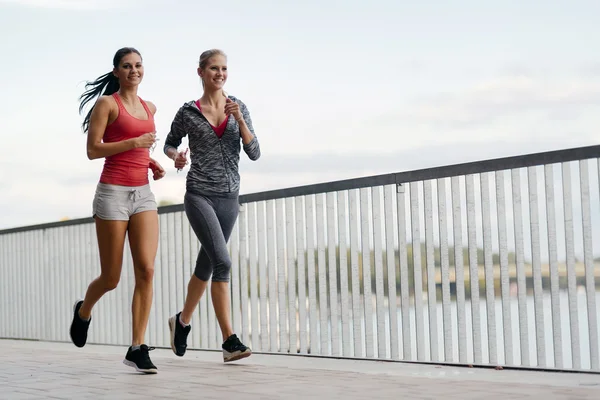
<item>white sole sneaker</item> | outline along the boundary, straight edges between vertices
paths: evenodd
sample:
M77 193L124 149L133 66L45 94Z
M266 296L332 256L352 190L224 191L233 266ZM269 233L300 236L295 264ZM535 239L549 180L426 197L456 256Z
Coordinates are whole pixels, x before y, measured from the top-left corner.
M168 319L168 323L170 334L170 343L172 351L177 355L175 346L174 342L175 332L176 315L174 316L173 316Z
M135 369L136 369L136 371L147 374L157 374L157 369L141 369L133 362L126 359L123 360L123 364L124 364Z
M230 362L239 360L251 356L252 352L249 348L243 352L239 351L238 351L231 353L225 350L221 350L223 351L223 356L224 362Z

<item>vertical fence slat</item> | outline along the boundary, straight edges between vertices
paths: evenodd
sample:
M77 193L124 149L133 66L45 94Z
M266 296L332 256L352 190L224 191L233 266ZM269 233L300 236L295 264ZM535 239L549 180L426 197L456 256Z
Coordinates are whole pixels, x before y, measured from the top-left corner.
M418 182L410 182L410 189L411 224L412 232L412 241L414 292L415 317L416 325L417 354L417 358L420 362L426 359L425 346L425 334L423 312L423 290L421 256L421 244L419 202L419 186Z
M324 208L325 198L325 194L321 193L316 195L316 217L317 239L317 260L318 282L319 293L318 298L319 307L320 333L320 355L330 355L329 346L330 341L329 338L328 317L327 274L326 252L325 221Z
M7 280L9 272L8 269L8 264L6 260L6 256L9 252L6 240L7 235L0 235L0 338L7 338L6 328L8 325L8 296L9 296L7 284Z
M393 206L394 186L389 185L384 188L384 215L385 229L386 251L387 276L388 282L388 300L389 322L390 346L390 358L396 360L400 360L399 347L399 331L397 309L397 291L396 284L397 280L396 267L394 237L394 228L397 224L394 220Z
M369 359L374 357L374 342L373 309L371 283L371 272L370 221L371 219L369 211L369 188L361 188L360 191L360 237L362 258L361 256L362 264L364 315L365 343L366 349L366 355Z
M531 240L532 260L534 295L536 330L537 360L539 366L546 367L545 335L544 326L544 309L540 254L541 256L540 243L539 212L538 203L537 176L536 167L528 167L529 198L530 218Z
M268 239L266 233L265 227L266 217L266 203L262 201L257 203L258 213L257 212L258 235L258 258L260 307L260 334L261 350L266 352L269 348L269 342L267 310L268 305L267 284L268 286L267 273L266 244Z
M247 203L248 217L248 223L249 263L249 275L248 284L250 285L251 307L251 323L250 327L251 331L251 339L253 348L257 349L261 348L260 335L260 327L259 322L260 312L258 300L258 276L257 272L258 256L258 249L257 249L259 240L257 236L257 203Z
M170 237L175 237L175 242L171 252L175 253L175 263L169 265L172 272L172 275L175 280L175 286L174 284L176 301L173 305L177 311L183 309L187 285L186 284L186 280L184 276L184 254L185 244L183 232L183 219L186 219L182 212L181 211L173 213L174 217L174 232L171 232ZM171 313L175 313L174 309Z
M484 264L485 276L486 298L489 362L494 365L498 363L497 348L496 313L495 311L496 303L494 270L492 248L491 216L490 209L491 205L489 177L489 173L481 173L480 178L482 209L482 221L484 249Z
M185 269L188 273L188 281L194 273L200 245L199 241L196 237L191 225L188 222L188 233L190 245L190 262ZM191 324L196 327L192 329L191 333L192 335L192 342L196 348L202 347L201 336L202 327L200 323L201 305L206 302L205 298L207 297L206 293L200 301L199 306L192 315ZM241 332L241 330L236 330L236 332ZM238 292L238 299L239 297L239 290Z
M166 321L175 312L168 307L171 303L170 297L169 278L170 273L169 266L169 252L168 235L169 231L168 226L168 214L159 214L159 229L160 233L159 237L160 257L160 280L161 284L160 286L162 302L160 310L160 316L159 321ZM162 341L167 341L170 336L167 324L165 322L159 324L161 333Z
M561 321L559 281L557 248L555 204L554 195L554 182L553 165L549 164L544 166L544 170L546 201L546 216L548 227L548 250L550 274L552 319L554 356L554 367L559 368L563 368L562 335Z
M363 288L364 315L365 341L366 355L369 359L375 356L374 346L375 346L373 334L373 296L371 292L371 246L370 235L371 237L370 223L371 217L369 211L369 188L362 188L359 190L360 194L360 234Z
M288 342L289 338L287 328L288 319L287 314L286 292L287 270L285 259L285 229L284 206L284 199L277 199L276 202L277 252L278 289L279 333L279 344L280 352L292 352Z
M9 331L11 316L11 294L12 294L9 280L12 274L10 260L10 255L12 252L10 251L9 234L0 235L0 262L0 284L2 301L0 307L2 310L2 317L0 320L2 323L0 327L0 337L7 338L11 336ZM43 324L44 313L43 310L43 304L40 304L41 308L42 316L40 319L40 324ZM46 247L44 241L43 248L45 254ZM44 253L43 260L48 260ZM42 272L38 275L41 276ZM41 286L43 289L44 285Z
M571 184L571 172L569 163L565 161L562 165L563 198L564 208L565 238L566 255L567 283L569 310L570 333L571 341L571 351L572 365L574 369L581 369L580 340L578 310L577 287L575 265L574 234L573 209L573 202Z
M410 300L408 272L407 237L406 215L405 184L397 184L397 208L398 230L399 267L400 279L402 330L403 352L402 356L404 360L410 360L413 358L412 353L410 320Z
M465 289L464 266L462 236L462 204L460 196L460 177L451 177L451 183L453 218L454 250L456 286L456 298L458 326L458 339L459 361L461 363L467 362L467 338L466 327L465 304Z
M277 276L277 266L276 259L277 255L275 223L275 200L268 200L266 204L267 226L267 250L268 288L269 310L268 318L269 322L270 344L269 348L271 352L277 352L278 348L278 343L277 304L277 297L278 293L276 280Z
M296 273L294 247L295 243L294 233L295 229L294 224L294 198L286 198L285 204L286 214L285 218L286 222L286 249L288 272L288 298L289 308L288 312L289 324L290 351L294 353L298 353L298 346L297 335L298 327L297 325L296 288L297 277Z
M0 270L0 284L2 300L0 307L3 311L2 324L0 328L0 337L7 338L11 337L10 332L10 324L12 304L11 297L12 295L10 279L12 275L12 270L10 258L12 253L9 238L10 234L5 234L0 236L1 247L0 258L2 262ZM47 257L46 252L46 236L44 233L43 238L43 252L44 250L43 265L44 270L40 275L45 274ZM39 324L44 324L45 320L44 304L40 304L42 316ZM45 288L43 284L41 288ZM46 297L44 293L43 297Z
M377 336L378 358L386 358L387 348L387 339L385 329L385 303L384 284L382 235L381 200L381 187L374 187L371 189L372 197L373 229L373 241L375 274L377 329Z
M348 358L353 354L353 350L351 338L350 315L351 306L349 302L348 262L348 236L347 225L348 215L346 211L347 207L346 192L342 191L337 193L337 199L339 247L340 273L340 294L341 306L342 328L342 341L343 355Z
M363 357L363 338L361 326L360 292L359 269L358 252L359 254L358 213L358 209L357 190L350 190L349 195L350 236L350 252L351 274L352 296L353 335L354 343L354 357Z
M309 292L309 311L310 347L310 354L319 354L319 346L317 320L317 295L316 284L315 247L316 237L315 239L314 207L313 196L305 196L306 226L307 252L307 273Z
M28 232L20 232L20 248L23 249L21 261L21 288L23 310L31 310L31 308L29 300L31 296L26 294L28 291L25 286L29 283L28 275L28 271L30 263L30 250L25 251L27 242L28 244ZM71 292L72 278L69 278L69 271L71 266L72 250L68 246L71 234L69 227L66 229L67 239L67 253L68 257L65 261L63 267L65 270L65 277L67 280L67 287L63 295L63 304L68 304L68 298ZM23 332L23 338L28 339L31 337L30 330L31 323L30 325L29 319L32 313L30 312L23 312L22 317L24 327ZM66 317L67 312L64 312ZM63 307L62 308L67 309L67 307Z
M330 312L331 338L332 356L341 356L340 345L342 340L340 336L338 320L339 319L338 304L337 272L338 268L336 258L336 245L335 196L335 192L328 192L326 200L327 230L328 270L329 274L328 278L329 284Z
M298 311L299 327L298 331L299 337L300 353L305 354L308 352L307 307L307 299L306 294L307 290L306 263L305 243L306 227L304 217L304 208L303 197L296 197L295 202L296 234L296 249L297 265L298 287Z
M68 292L69 278L66 272L66 267L68 264L68 234L65 229L57 228L58 238L58 266L57 270L59 280L57 301L57 309L54 310L58 324L57 340L61 341L66 340L64 326L67 326L68 322L67 312L69 300L65 297ZM114 344L113 339L115 336L116 327L113 321L113 302L115 291L113 291L111 296L106 296L106 318L108 329L107 343ZM25 313L22 285L24 284L23 279L24 249L22 245L20 247L18 262L19 267L18 276L19 281L17 286L19 290L18 294L20 311L21 315ZM20 337L24 336L26 327L23 319L20 319ZM22 234L17 232L16 238L18 245L22 240Z
M435 260L433 236L433 204L431 180L423 181L424 193L424 206L425 228L426 255L427 288L429 323L429 327L430 357L432 361L439 361L438 338L437 311L437 301L435 275Z
M234 332L242 332L241 310L240 287L240 266L239 233L239 220L236 220L230 237L231 249L231 258L232 262L231 273L231 291L232 313L232 323ZM274 243L269 236L267 244L271 247ZM272 216L270 221L269 219L267 224L272 224Z
M46 300L43 294L43 277L44 261L43 230L36 230L33 235L35 242L35 248L34 267L32 279L34 283L35 299L33 307L35 308L34 321L34 338L41 340L44 331L42 311L43 309L42 303ZM71 311L70 307L80 294L82 292L80 288L85 280L84 275L84 269L87 264L85 258L86 253L85 238L85 224L79 224L77 235L79 239L79 259L75 267L78 272L78 279L76 283L76 289L72 296L71 301L67 306L67 312ZM69 317L73 316L70 312Z
M123 269L122 278L116 293L118 294L116 305L117 307L116 313L113 313L114 322L118 329L119 337L117 344L124 345L128 345L132 340L132 314L130 305L132 301L135 285L135 273L133 260L130 245L127 239L124 246ZM156 343L153 337L148 330L150 343Z
M238 219L239 223L240 263L240 291L242 315L242 341L248 344L250 343L249 325L249 320L250 312L249 308L248 255L248 224L247 220L248 208L248 204L241 204Z
M472 323L472 341L474 361L477 365L482 363L482 354L481 331L480 312L481 308L480 304L479 285L479 267L477 251L476 222L474 184L474 176L470 174L465 177L466 191L467 221L467 235L469 264L470 286L471 313ZM489 302L488 304L488 318L489 316ZM482 186L482 197L484 191Z
M13 273L12 274L11 296L13 299L13 312L18 315L24 314L21 304L21 289L20 291L21 279L20 275L21 273L21 264L20 260L21 256L21 247L19 243L19 232L10 234L11 240L11 248L15 249L12 253L12 261L11 261ZM54 302L56 306L52 309L54 322L54 328L53 332L55 336L56 340L60 339L56 336L59 331L58 327L60 323L56 314L58 314L60 309L60 294L62 291L62 287L54 293ZM15 327L12 337L18 338L23 336L22 332L24 323L22 319L18 319L12 323ZM60 262L56 262L55 274L59 275L60 271ZM57 276L55 287L59 287L61 281L61 277ZM54 254L60 254L60 250L56 249Z
M503 171L496 171L496 191L497 213L498 226L499 258L502 302L504 351L505 361L505 365L513 365L513 348L512 341L513 337L512 328L509 272L508 267L508 249L507 238L506 217L505 176Z
M437 180L438 207L439 230L440 244L440 267L442 286L442 306L443 318L444 340L444 362L454 362L452 335L453 332L451 308L452 308L450 290L450 282L449 271L450 271L448 238L446 198L447 194L446 189L445 178L441 178Z
M177 234L175 230L175 213L162 214L166 217L167 222L165 225L167 226L163 240L167 243L166 256L167 263L163 264L166 268L167 272L167 295L168 302L165 308L166 308L167 315L173 314L175 312L171 309L178 304L177 300L177 274L174 273L176 262L176 241L175 237ZM166 325L164 322L163 324L166 330ZM162 320L166 322L166 318Z
M161 261L161 245L160 241L161 217L159 213L158 218L159 239L156 256L154 261L155 269L153 285L154 289L154 298L151 319L155 321L153 325L153 335L155 342L153 343L162 343L163 337L163 328L160 323L162 319L162 307L163 303L161 285L162 281L161 276L162 272ZM89 238L86 234L86 240L90 246ZM88 258L90 258L92 254L88 254Z
M19 311L18 315L24 316L28 314L27 293L25 289L27 276L26 273L26 267L29 251L27 251L25 246L26 240L25 232L19 232L15 234L16 237L18 257L17 262L18 269L17 274L18 278L17 293L19 300ZM65 326L68 304L67 294L69 289L69 279L66 270L68 263L68 250L67 246L68 234L64 228L61 233L62 249L61 260L59 268L61 273L61 279L63 286L60 292L60 305L56 313L60 316L61 326ZM19 338L28 338L28 329L27 318L19 318L20 328ZM64 340L64 328L60 332L59 340Z
M583 245L585 270L585 282L587 306L590 354L591 368L595 370L600 368L597 319L596 306L596 296L594 272L594 262L592 234L592 219L591 214L588 160L579 160L580 178L580 184L582 215Z
M516 252L515 251L518 294L518 301L519 321L521 366L530 366L528 321L527 310L527 294L525 273L523 224L520 173L520 169L512 169L511 174L513 202L514 237Z
M27 318L28 330L28 339L36 339L36 325L37 309L36 298L38 294L35 285L35 275L37 268L36 262L37 246L37 242L35 238L36 231L27 231L25 234L25 244L29 249L27 252L28 258L25 266L26 276L26 281L25 293L29 293L26 297L27 301L27 308L29 311ZM78 238L76 231L78 227L76 224L71 227L71 245L72 255L69 266L70 284L70 290L67 297L65 305L65 313L69 320L68 304L75 298L75 288L78 283L78 278L77 273L79 269L77 257L82 247L75 242ZM67 332L67 338L69 337Z
M99 255L97 240L96 230L94 225L90 225L88 231L90 242L90 247L91 251L90 258L90 267L88 271L88 278L87 280L88 284L99 275L100 268ZM51 258L54 258L54 234L51 229L47 231L48 235L48 244ZM92 343L100 341L102 333L94 330L90 330L88 340ZM101 316L101 312L98 312L100 307L95 307L92 313L96 321L99 320L98 316ZM53 279L53 266L54 259L49 266L50 270L48 271L49 279ZM47 308L48 316L53 320L52 316L52 309ZM53 321L52 322L48 322L48 327L52 326ZM85 294L84 290L81 295L82 299Z
M10 265L9 256L11 252L8 241L9 234L0 235L0 308L1 312L0 321L0 338L6 338L10 337L8 330L11 313L10 300L11 295L9 277L12 275Z

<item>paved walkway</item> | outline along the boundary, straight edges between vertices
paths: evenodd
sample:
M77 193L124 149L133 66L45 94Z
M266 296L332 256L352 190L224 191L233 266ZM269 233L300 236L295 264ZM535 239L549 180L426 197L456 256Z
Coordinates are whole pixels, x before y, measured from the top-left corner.
M503 370L426 366L401 363L324 359L309 357L274 355L255 355L238 363L222 364L221 353L189 351L184 358L178 358L170 350L158 349L151 352L151 357L159 369L158 375L143 375L122 364L126 348L109 346L89 346L79 349L70 344L5 340L0 340L0 399L221 399L404 399L480 399L484 398L509 400L514 399L600 399L600 375L585 374L530 372Z

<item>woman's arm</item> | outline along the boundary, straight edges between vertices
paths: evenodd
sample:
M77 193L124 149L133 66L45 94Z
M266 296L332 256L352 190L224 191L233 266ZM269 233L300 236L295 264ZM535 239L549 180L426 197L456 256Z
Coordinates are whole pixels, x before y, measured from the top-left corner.
M238 123L242 140L244 150L250 159L254 161L259 159L261 154L258 140L254 131L250 114L245 104L239 99L235 102L228 98L225 108L226 115L232 114Z
M112 143L103 143L102 139L109 120L111 108L111 103L108 97L100 97L95 105L91 115L88 133L87 144L87 155L89 160L108 157L120 153L128 151L135 148L145 147L147 148L151 147L155 140L155 132L147 133L136 138L129 139Z
M179 170L183 168L187 163L187 157L186 159L187 152L178 152L177 149L182 142L182 138L186 136L186 132L183 117L183 107L178 110L171 125L171 128L165 140L165 144L163 150L166 155L171 159L174 160L175 167Z
M154 180L158 180L165 176L166 172L160 164L159 162L152 158L150 158L149 161L149 168L152 170L153 174L153 178Z

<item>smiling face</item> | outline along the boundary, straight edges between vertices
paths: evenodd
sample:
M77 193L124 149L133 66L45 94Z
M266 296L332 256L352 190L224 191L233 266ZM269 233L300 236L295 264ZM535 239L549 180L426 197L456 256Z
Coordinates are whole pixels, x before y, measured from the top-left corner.
M144 70L141 56L134 52L124 55L119 62L119 64L113 71L114 75L119 79L119 83L121 87L127 86L129 87L139 85L143 78Z
M227 79L228 72L227 71L227 61L226 57L220 54L217 54L207 59L205 66L201 65L198 69L198 73L204 84L206 90L214 91L222 89Z

